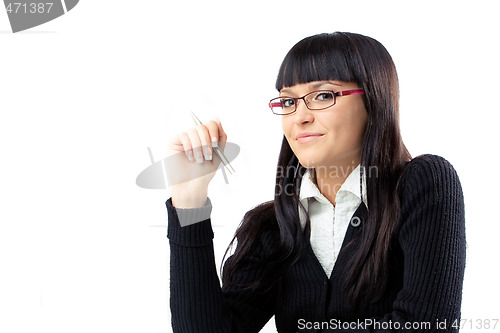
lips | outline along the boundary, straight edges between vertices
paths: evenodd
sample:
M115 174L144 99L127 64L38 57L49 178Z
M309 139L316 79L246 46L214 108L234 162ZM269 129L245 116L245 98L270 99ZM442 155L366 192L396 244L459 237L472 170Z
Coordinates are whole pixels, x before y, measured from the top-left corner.
M300 143L303 143L308 142L314 140L323 136L325 134L320 133L308 132L305 132L301 133L296 136L296 140Z
M325 134L320 133L308 132L304 132L299 134L296 136L297 141L299 138L303 138L311 136L321 136Z

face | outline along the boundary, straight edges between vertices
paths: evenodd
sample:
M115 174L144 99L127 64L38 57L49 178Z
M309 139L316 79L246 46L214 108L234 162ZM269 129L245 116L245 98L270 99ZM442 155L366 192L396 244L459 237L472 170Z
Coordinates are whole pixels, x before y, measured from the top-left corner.
M303 100L298 101L297 108L294 113L282 116L282 125L285 136L291 148L303 166L310 168L321 166L328 167L343 164L356 165L360 160L362 141L368 118L362 95L358 94L336 97L335 105L323 110L309 110L305 105ZM291 87L284 87L280 92L280 96L300 97L317 90L330 90L336 92L360 88L356 83L336 81L315 81L307 83L295 85Z

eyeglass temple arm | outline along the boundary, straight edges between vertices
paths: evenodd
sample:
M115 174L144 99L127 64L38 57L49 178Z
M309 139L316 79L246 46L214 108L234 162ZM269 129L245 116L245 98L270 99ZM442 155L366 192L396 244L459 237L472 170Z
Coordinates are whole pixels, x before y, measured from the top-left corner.
M276 107L280 107L283 105L279 102L270 102L269 105L270 108Z
M359 94L364 94L364 91L361 89L355 89L351 90L348 90L342 91L335 93L335 96L343 96Z

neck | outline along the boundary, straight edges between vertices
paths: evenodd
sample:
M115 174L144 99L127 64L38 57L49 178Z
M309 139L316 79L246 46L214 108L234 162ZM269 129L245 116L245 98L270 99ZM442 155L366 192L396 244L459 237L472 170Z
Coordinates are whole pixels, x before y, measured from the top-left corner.
M315 181L321 193L335 206L336 204L336 195L338 191L347 178L360 162L360 157L358 156L355 158L351 158L339 161L333 165L327 166L318 166L314 168Z

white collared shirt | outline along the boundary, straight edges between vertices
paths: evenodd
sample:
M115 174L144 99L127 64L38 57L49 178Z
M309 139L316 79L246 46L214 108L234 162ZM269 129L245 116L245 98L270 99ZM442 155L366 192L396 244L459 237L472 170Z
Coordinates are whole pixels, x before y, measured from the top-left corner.
M336 194L336 206L323 196L316 185L311 178L312 174L308 168L302 179L299 198L301 202L309 213L311 230L310 241L313 251L328 277L330 276L339 253L348 227L351 219L354 213L361 203L360 186L360 164L348 176ZM299 208L299 213L302 229L305 229L306 219L305 214ZM363 186L363 200L366 204L366 177L364 177Z

